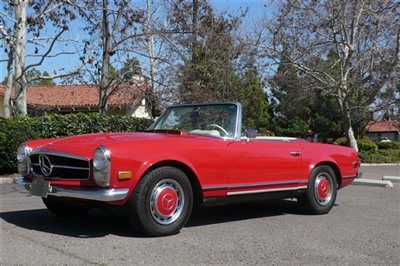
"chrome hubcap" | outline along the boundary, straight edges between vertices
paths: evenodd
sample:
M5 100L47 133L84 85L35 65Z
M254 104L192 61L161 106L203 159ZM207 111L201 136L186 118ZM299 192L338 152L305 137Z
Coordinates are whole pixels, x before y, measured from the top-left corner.
M317 201L320 205L327 205L330 201L332 197L332 187L333 185L329 174L324 172L325 173L321 173L316 177L314 185L314 194Z
M150 209L152 216L157 223L164 225L168 225L174 223L180 216L182 214L184 202L184 195L183 190L180 184L176 181L172 179L165 179L158 182L153 189L150 200Z

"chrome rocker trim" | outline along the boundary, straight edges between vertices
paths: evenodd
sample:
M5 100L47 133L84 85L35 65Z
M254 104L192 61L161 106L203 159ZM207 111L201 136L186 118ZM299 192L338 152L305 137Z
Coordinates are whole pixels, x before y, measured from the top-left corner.
M127 196L129 192L129 188L121 189L102 189L98 188L92 189L84 189L78 188L80 189L64 188L55 186L51 186L51 188L47 195L58 197L63 197L81 199L98 201L105 202L117 201L124 200ZM29 191L31 187L31 183L25 182L23 178L18 178L14 182L25 187L25 189Z

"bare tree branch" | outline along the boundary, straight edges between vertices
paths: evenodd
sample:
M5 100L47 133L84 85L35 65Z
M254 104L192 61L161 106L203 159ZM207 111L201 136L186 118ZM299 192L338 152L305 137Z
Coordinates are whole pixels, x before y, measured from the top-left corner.
M46 52L42 55L40 60L36 63L29 65L25 68L25 72L29 69L38 66L40 66L43 62L49 55L51 53L54 46L58 39L65 31L65 29L62 29L54 38L50 44L49 47Z

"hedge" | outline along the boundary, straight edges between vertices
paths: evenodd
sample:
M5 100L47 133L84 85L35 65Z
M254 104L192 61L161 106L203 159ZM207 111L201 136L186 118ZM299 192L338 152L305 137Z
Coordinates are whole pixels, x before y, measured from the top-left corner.
M16 152L19 144L28 140L46 138L63 137L81 134L104 132L127 132L140 131L146 129L152 122L152 120L141 118L136 118L125 116L102 116L96 113L77 113L79 114L53 115L37 117L29 117L29 116L7 119L0 118L0 174L12 173L16 172Z
M400 142L374 142L370 141L368 137L365 136L361 139L357 140L359 151L359 156L362 163L400 163ZM342 137L335 140L334 143L339 145L347 146L348 142L346 137Z
M374 142L366 140L357 140L357 144L359 149L359 151L374 151L378 150L378 147Z
M360 150L359 155L361 162L366 163L400 163L400 149L385 149L387 150L369 151L361 151Z
M400 143L398 142L377 142L376 145L378 146L379 150L394 149L400 149Z

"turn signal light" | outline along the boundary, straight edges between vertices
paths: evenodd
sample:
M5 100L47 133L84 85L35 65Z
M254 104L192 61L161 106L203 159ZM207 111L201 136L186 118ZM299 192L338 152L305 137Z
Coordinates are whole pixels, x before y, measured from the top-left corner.
M118 179L122 180L125 179L129 179L133 176L132 175L131 171L119 171L118 175Z

